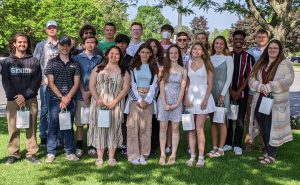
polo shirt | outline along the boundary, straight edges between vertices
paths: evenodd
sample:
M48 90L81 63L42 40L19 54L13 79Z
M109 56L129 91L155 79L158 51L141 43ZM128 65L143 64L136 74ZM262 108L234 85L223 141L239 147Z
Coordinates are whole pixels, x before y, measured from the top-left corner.
M98 44L98 46L97 47L105 54L108 49L112 46L115 46L115 42L114 41L112 42L106 42L105 40L101 40Z
M74 76L80 75L80 65L71 58L70 59L66 64L62 61L59 55L58 56L54 58L49 61L45 70L45 74L48 75L53 75L54 77L54 83L60 92L63 96L67 95L73 86L74 84ZM48 87L50 97L53 97L58 98L53 92L49 86Z

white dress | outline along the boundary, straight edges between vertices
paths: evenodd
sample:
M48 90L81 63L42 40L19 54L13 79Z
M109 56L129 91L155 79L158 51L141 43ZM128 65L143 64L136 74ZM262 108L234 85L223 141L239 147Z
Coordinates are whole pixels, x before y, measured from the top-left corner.
M205 110L201 110L201 104L205 97L206 91L208 86L207 83L207 72L204 64L203 63L202 67L195 71L191 68L191 65L192 61L190 60L188 64L188 75L189 79L188 96L189 100L192 102L192 106L186 108L186 111L193 114L206 114L211 113L215 111L215 102L211 94L210 95L208 101L207 107Z

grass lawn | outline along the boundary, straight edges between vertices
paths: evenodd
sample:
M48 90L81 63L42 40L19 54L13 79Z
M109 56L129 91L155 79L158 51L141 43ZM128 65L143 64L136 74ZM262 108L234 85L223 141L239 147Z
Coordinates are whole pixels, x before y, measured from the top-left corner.
M270 166L263 166L259 164L257 158L262 154L257 151L237 157L232 152L226 153L225 157L217 159L206 159L206 166L201 169L186 166L185 161L189 159L186 149L186 136L182 133L177 162L174 166L166 166L162 167L158 165L159 155L150 158L147 166L134 166L129 163L126 158L118 154L116 157L119 163L114 167L110 167L106 164L101 168L97 168L94 164L95 160L85 156L78 162L69 162L64 159L63 150L60 150L59 155L53 164L47 164L33 165L24 159L25 151L24 141L25 135L23 131L21 135L21 146L22 160L10 166L3 164L7 157L7 124L5 118L0 118L0 184L6 185L11 184L15 185L20 184L36 184L40 185L49 184L196 184L234 184L238 185L243 184L272 184L277 185L281 184L288 185L300 185L300 131L294 131L294 141L288 143L282 146L279 151L277 162ZM206 151L211 150L210 131L207 126L207 140ZM39 151L38 156L44 161L46 153L45 149L43 148Z
M297 69L300 69L300 63L293 63L293 67Z

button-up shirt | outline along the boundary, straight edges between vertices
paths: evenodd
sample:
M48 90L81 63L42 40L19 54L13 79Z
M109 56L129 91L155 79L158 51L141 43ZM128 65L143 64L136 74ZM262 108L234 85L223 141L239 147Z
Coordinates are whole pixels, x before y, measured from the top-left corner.
M248 53L252 55L255 59L256 63L258 61L263 52L263 50L260 50L260 48L256 46L257 47L249 48L247 51Z

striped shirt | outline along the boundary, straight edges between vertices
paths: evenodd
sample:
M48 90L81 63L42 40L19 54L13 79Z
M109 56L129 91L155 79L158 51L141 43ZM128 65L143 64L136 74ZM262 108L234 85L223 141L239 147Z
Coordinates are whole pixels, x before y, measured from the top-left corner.
M234 91L236 91L243 86L253 67L255 63L255 60L253 56L245 51L240 52L238 53L234 51L231 52L233 58L234 66L233 76L231 86ZM248 94L248 86L245 87L240 96L240 98L242 98L246 95Z

